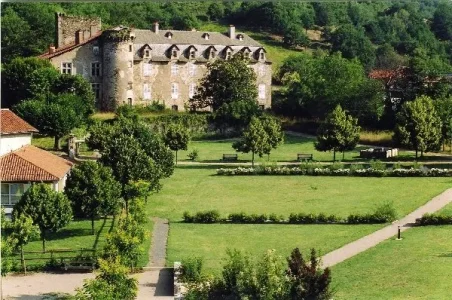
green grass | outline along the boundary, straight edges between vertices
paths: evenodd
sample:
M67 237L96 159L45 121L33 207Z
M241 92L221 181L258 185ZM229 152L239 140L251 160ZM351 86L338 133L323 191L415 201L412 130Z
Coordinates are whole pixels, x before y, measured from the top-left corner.
M255 257L263 255L268 249L274 249L283 257L288 257L292 249L299 247L306 256L310 248L314 248L324 254L352 241L379 229L383 225L363 225L359 226L347 225L255 225L207 224L191 224L171 223L168 245L167 262L170 267L174 261L180 261L192 257L202 257L207 272L218 272L223 264L227 249L236 249L244 251Z
M452 216L452 203L450 203L444 207L439 211L438 212L439 214L447 216Z
M315 161L333 161L333 152L321 152L314 149L314 139L290 135L286 134L284 143L276 149L271 152L270 161L296 161L297 153L312 153ZM224 140L208 140L192 141L189 143L188 150L178 152L178 156L179 160L188 160L187 155L190 152L194 149L197 149L199 153L198 161L204 162L215 161L217 162L221 160L223 154L231 154L236 152L232 147L232 143L237 139L226 139ZM359 150L362 149L358 147L353 151L345 153L345 160L348 161L359 159ZM251 161L252 153L238 153L238 157L239 161ZM268 160L267 156L260 158L256 155L255 160L257 162L264 162ZM336 159L342 159L342 153L336 153Z
M361 299L365 300L376 299L398 299L402 300L417 299L450 299L452 287L451 275L452 253L452 241L450 237L451 226L417 227L401 234L404 240L398 241L392 238L332 268L333 285L338 292L333 299Z
M450 187L452 178L379 178L345 177L279 176L216 176L213 168L200 169L187 167L176 169L172 177L163 181L163 188L159 193L152 196L149 204L150 214L176 221L182 220L183 211L195 212L205 210L216 209L223 215L234 212L259 213L275 213L287 216L291 213L303 212L308 213L333 213L339 216L347 216L352 213L368 213L373 211L377 205L387 201L392 201L396 210L401 216L409 213L446 189Z

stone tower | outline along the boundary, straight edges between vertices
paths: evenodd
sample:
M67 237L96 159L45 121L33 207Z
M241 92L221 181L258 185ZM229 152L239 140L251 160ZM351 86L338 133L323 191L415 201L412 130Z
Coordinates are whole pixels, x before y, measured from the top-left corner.
M119 105L128 104L132 105L134 103L133 86L133 73L134 49L133 41L135 37L130 28L120 26L110 30L104 31L102 35L103 51L103 94L101 104L101 109L111 111L115 110Z

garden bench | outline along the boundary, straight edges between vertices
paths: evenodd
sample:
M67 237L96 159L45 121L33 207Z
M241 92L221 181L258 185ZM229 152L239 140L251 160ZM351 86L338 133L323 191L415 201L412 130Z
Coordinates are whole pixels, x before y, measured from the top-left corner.
M71 261L63 260L62 258L62 269L66 270L64 271L73 270L82 270L93 271L95 268L94 263L95 262L91 260L77 261Z
M313 154L297 154L297 161L312 161L313 159Z
M223 161L237 161L238 157L238 155L236 154L223 154Z

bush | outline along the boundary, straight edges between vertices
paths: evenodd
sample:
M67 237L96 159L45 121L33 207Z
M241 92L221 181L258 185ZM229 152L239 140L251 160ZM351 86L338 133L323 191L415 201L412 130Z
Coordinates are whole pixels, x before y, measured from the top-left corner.
M209 210L211 211L198 212L193 218L193 222L196 223L216 223L222 221L220 218L219 212L215 210Z
M194 161L198 158L199 154L197 149L194 149L187 155L190 160Z
M376 220L380 220L383 222L381 223L387 222L391 222L397 219L397 215L396 211L392 202L386 202L377 207L373 215L373 216Z
M441 215L437 214L426 214L424 215L423 215L418 224L421 226L436 225L452 225L452 216Z
M181 281L187 283L198 282L202 281L203 278L202 273L203 262L202 258L197 257L195 258L189 258L183 261L181 267L181 275L180 277Z
M370 168L374 169L375 170L379 170L383 171L386 170L386 164L382 162L379 160L372 160L370 163Z
M247 219L247 215L243 212L239 213L235 213L229 214L228 219L231 223L246 223Z
M190 215L190 213L186 211L183 214L183 222L188 223L193 223L194 221L194 216Z

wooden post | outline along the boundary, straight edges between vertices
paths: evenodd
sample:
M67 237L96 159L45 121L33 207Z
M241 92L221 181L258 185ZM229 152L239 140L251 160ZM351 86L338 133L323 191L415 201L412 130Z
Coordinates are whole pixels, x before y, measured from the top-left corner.
M23 246L19 247L22 249L20 249L21 253L21 262L24 273L25 275L26 273L26 266L24 257L24 253Z

